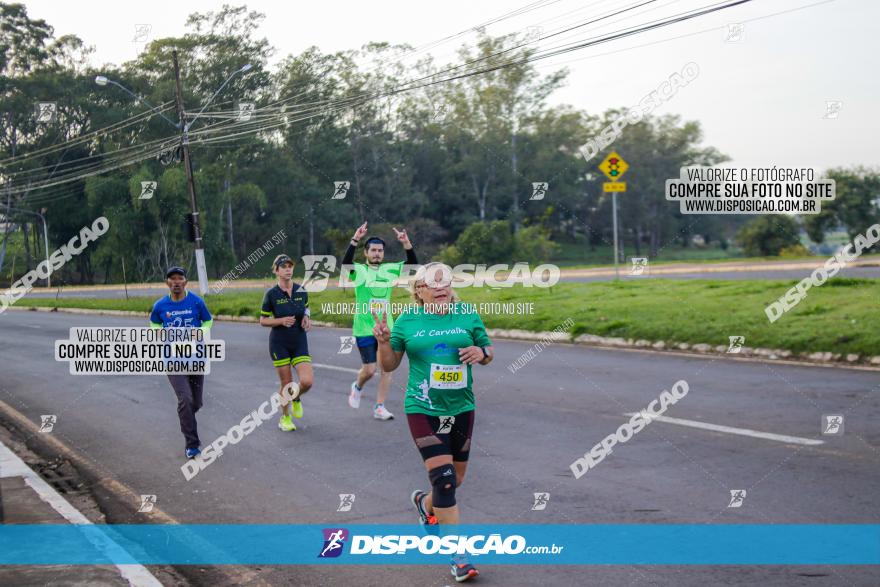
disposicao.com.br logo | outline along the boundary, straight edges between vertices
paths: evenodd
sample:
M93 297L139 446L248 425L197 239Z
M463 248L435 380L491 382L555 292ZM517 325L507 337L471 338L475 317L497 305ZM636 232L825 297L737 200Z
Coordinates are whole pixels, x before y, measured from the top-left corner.
M322 549L317 558L333 558L338 557L342 554L345 542L349 535L348 530L341 528L328 528L323 530L324 539Z
M349 535L348 529L342 528L323 529L324 537L323 546L318 558L338 557L343 551L345 542L350 538L350 546L348 551L350 555L402 555L411 554L434 555L487 555L560 554L565 546L528 546L525 537L515 534L504 537L500 533L468 535L451 534L441 535L395 535Z

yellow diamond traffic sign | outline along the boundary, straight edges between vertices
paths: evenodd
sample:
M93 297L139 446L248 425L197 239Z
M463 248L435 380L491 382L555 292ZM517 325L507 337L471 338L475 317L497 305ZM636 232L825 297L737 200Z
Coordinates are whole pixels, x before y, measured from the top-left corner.
M612 182L619 180L622 175L626 172L629 166L616 152L611 152L602 162L598 167Z

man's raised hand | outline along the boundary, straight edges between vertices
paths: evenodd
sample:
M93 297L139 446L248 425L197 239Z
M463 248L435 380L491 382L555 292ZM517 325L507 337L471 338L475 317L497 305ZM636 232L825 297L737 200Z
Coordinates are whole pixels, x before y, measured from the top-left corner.
M362 225L357 228L355 232L352 240L356 241L360 241L366 234L368 229L368 223L365 221Z
M397 240L405 247L411 244L405 228L401 231L397 231L396 227L392 227L396 235Z

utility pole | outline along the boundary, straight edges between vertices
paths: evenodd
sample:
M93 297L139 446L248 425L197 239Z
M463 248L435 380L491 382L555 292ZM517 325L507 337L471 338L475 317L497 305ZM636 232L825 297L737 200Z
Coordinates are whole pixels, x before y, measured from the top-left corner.
M200 226L192 164L189 148L188 127L185 117L177 51L172 51L175 78L176 102L181 133L181 144L183 155L191 206L191 215L195 245L195 252L200 294L205 295L208 291L208 281L204 251Z
M172 53L175 78L176 102L179 122L175 123L165 116L162 111L151 105L145 100L118 82L101 75L95 76L95 83L100 86L111 84L123 90L138 101L142 102L167 122L179 130L181 134L181 149L183 153L188 189L190 197L191 211L189 218L192 229L192 239L195 243L195 252L200 291L203 296L208 292L207 272L198 210L189 144L188 132L190 127L199 118L206 108L235 75L246 72L253 68L251 63L246 64L231 74L204 105L192 120L187 124L184 109L177 51L175 49Z
M231 197L229 196L230 184L230 179L229 175L232 164L231 162L227 164L227 171L224 183L224 190L227 202L227 215L229 235L229 244L234 260L235 258L233 228L233 221L231 201Z

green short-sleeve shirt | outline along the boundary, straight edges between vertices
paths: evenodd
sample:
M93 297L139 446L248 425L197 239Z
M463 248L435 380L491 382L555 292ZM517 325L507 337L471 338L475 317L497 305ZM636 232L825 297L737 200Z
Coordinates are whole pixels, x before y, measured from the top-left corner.
M371 312L375 312L380 316L385 313L390 305L390 300L393 290L395 281L400 277L404 262L383 263L376 268L360 263L354 263L355 295L356 309L353 320L353 335L357 337L373 336L373 328L375 324ZM393 327L394 321L389 312L388 321L389 328Z
M470 346L486 347L492 344L486 332L485 326L473 306L457 302L448 314L442 315L427 313L420 307L415 307L401 314L395 324L391 334L390 345L394 351L407 353L410 368L404 407L406 413L418 413L436 416L455 415L472 410L475 406L472 385L472 367L461 363L458 356L459 349Z

